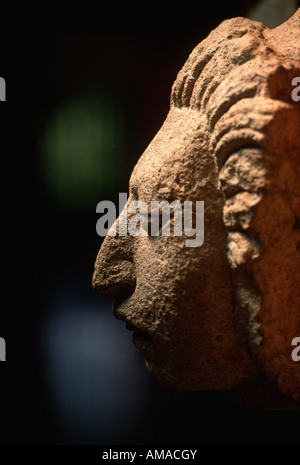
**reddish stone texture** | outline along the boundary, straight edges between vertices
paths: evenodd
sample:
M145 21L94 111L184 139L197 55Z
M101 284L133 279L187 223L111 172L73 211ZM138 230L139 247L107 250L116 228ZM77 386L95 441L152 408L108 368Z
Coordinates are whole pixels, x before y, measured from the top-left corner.
M93 279L93 287L102 293L116 296L113 312L117 318L126 321L128 329L133 331L133 342L144 357L147 370L165 387L181 390L221 390L227 400L243 405L261 406L267 409L300 409L300 364L291 360L292 340L300 334L300 103L292 100L292 79L300 75L300 10L289 20L272 31L262 24L241 17L225 21L194 49L177 77L172 89L170 111L162 127L139 160L131 176L128 202L141 199L148 204L154 200L205 201L205 238L202 247L186 247L186 237L110 237L106 237L97 257Z

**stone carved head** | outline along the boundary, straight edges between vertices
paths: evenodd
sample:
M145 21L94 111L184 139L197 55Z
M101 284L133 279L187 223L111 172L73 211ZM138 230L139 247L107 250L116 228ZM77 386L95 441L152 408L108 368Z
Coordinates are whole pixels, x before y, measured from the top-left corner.
M270 30L260 23L241 18L226 20L194 49L177 77L172 89L170 111L162 127L135 166L130 181L128 203L139 199L149 204L154 200L204 201L204 241L201 247L185 247L185 237L106 236L97 258L93 279L93 287L103 293L115 296L114 313L117 318L126 322L128 329L133 331L133 343L144 357L147 370L165 387L181 390L220 390L228 393L228 398L245 405L259 405L267 408L298 409L300 398L300 365L291 360L292 341L300 332L300 104L292 98L292 80L300 74L300 55L299 44L300 18L299 9L292 18L277 28Z

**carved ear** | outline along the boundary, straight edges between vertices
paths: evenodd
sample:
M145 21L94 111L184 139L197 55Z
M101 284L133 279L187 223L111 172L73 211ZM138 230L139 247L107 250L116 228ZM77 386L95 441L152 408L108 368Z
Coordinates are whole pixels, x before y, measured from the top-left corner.
M259 317L261 308L261 294L252 275L252 262L260 256L261 248L258 235L251 230L251 223L255 213L255 209L263 198L263 191L268 181L268 164L264 150L258 147L243 147L230 155L222 166L219 176L219 187L223 193L225 200L223 210L223 222L228 231L227 240L227 258L230 266L233 271L233 279L235 290L235 302L236 324L245 335L251 350L261 344L260 323Z
M300 369L291 357L291 342L298 334L300 320L299 303L300 293L298 283L300 274L299 267L300 238L299 217L299 179L298 168L299 152L296 147L297 131L293 131L293 125L295 109L281 110L269 132L274 134L272 142L267 145L265 150L253 147L245 147L231 154L221 168L219 176L219 186L224 195L223 220L228 231L227 256L232 272L235 291L235 307L236 323L246 335L250 350L259 365L273 386L277 386L280 392L296 402L294 409L299 408L300 394ZM278 118L283 116L288 124L278 126ZM282 127L287 128L282 135ZM286 143L290 138L293 143ZM278 137L277 144L273 141ZM281 138L277 135L280 130Z
M257 239L251 236L250 227L255 207L261 200L263 196L263 188L267 181L267 164L262 149L255 147L245 147L236 152L231 155L224 164L220 172L219 179L220 187L224 194L225 202L223 209L223 220L225 225L228 230L227 253L228 260L231 268L235 268L244 263L249 259L254 259L258 257L260 248Z

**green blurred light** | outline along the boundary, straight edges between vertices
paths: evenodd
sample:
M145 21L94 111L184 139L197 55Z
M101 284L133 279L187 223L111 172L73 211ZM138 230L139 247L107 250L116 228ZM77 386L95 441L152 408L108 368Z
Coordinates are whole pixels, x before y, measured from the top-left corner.
M53 114L46 126L41 142L41 165L42 175L48 192L64 207L70 209L89 209L101 200L102 196L112 191L115 187L122 162L123 128L123 121L118 110L108 98L98 97L96 98L81 98L68 103Z

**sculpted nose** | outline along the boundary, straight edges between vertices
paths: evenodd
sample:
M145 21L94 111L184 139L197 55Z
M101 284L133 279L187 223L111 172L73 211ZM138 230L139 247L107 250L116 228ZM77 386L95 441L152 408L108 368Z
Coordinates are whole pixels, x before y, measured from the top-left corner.
M132 259L132 238L129 236L122 237L118 236L106 236L100 249L96 261L92 282L93 288L103 294L115 296L124 290L134 291L136 280L135 271Z

